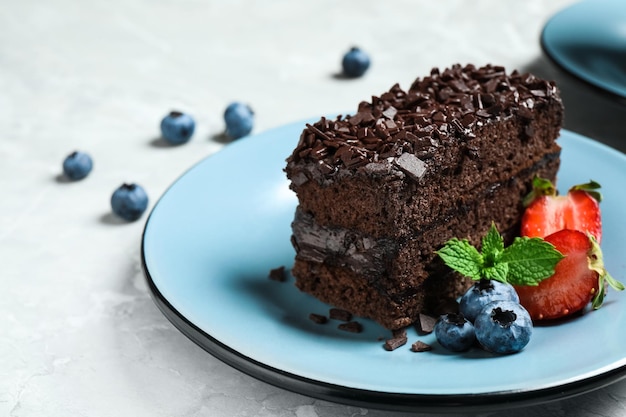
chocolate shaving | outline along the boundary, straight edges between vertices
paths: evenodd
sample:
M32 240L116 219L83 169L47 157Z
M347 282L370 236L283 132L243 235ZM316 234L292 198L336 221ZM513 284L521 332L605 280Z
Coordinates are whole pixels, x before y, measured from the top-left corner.
M333 142L331 141L334 141L322 131L315 126L307 123L306 126L310 131L323 138L324 140Z
M390 339L386 340L383 346L385 350L390 351L392 351L406 344L408 340L406 336L404 337L397 337Z
M432 332L437 321L437 318L424 314L420 313L416 322L415 321L415 326L418 334L423 335L432 333Z
M430 351L432 350L432 346L425 343L421 341L417 341L411 345L411 351L416 352L423 352Z
M390 106L382 112L383 113L381 114L390 119L393 119L396 115L398 111L395 107L391 106Z
M426 172L426 164L413 154L409 153L404 153L394 160L395 164L403 171L415 180L419 180Z
M270 270L269 274L269 278L272 280L280 282L285 282L287 279L286 271L284 266L280 266L280 267Z
M358 322L354 321L349 321L351 322L342 323L338 325L338 329L349 332L356 333L361 333L363 329L362 325Z
M352 314L348 311L342 309L336 308L331 308L329 311L329 317L334 320L345 321L343 322L348 322L353 319L352 318Z
M309 315L309 319L317 324L324 324L328 322L328 318L326 316L314 313L312 313Z

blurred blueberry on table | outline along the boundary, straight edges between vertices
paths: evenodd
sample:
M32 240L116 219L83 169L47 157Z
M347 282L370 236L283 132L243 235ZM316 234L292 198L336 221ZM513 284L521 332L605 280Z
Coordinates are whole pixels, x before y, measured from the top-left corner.
M352 47L343 57L342 62L342 66L344 75L351 78L361 77L368 69L370 65L370 59L369 55L357 47Z
M226 126L226 134L233 139L238 139L247 135L252 131L254 123L254 113L248 105L238 102L234 102L228 105L224 113L224 119Z
M162 136L169 144L178 145L188 142L194 133L195 127L195 120L188 114L177 111L171 111L168 115L163 118L160 125Z
M132 183L130 184L124 183L114 191L111 197L111 203L112 211L118 216L127 221L133 221L139 219L145 211L148 205L148 196L144 189L139 185Z
M440 316L434 327L435 336L440 345L451 351L458 352L462 352L467 350L475 343L475 333L474 326L461 314L453 313L450 313Z
M483 348L488 351L501 354L509 354L521 351L528 343L532 334L533 326L529 313L518 303L511 301L494 301L483 308L474 322L476 338Z
M93 167L93 162L91 157L86 153L78 151L74 151L63 160L63 172L70 180L79 180L85 178L91 171Z

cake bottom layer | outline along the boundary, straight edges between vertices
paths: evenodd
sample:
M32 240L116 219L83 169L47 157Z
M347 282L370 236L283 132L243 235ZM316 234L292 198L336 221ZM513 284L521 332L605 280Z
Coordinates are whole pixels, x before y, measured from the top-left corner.
M352 312L356 315L370 318L391 329L403 327L415 321L419 313L435 310L436 306L460 295L468 286L468 282L446 268L435 253L450 238L465 238L475 245L479 244L493 222L503 234L508 244L517 233L522 212L522 199L530 190L533 176L537 175L554 180L559 165L558 159L537 166L533 172L526 172L524 178L512 177L507 183L485 184L474 192L472 200L463 199L462 203L451 201L448 213L436 222L422 225L411 235L388 236L375 238L364 233L339 227L320 226L313 215L298 208L292 226L292 241L297 254L293 272L298 288L325 302Z
M428 291L417 292L411 297L400 300L394 300L367 283L361 275L348 268L334 267L320 263L303 261L297 259L291 272L297 277L296 284L299 289L314 296L320 300L348 311L357 316L373 319L384 327L393 330L403 328L412 324L421 312L429 312L435 314L441 313L440 306L448 306L457 296L465 291L471 284L471 280L461 278L457 274L450 272L431 284ZM438 304L428 308L424 306L432 303Z

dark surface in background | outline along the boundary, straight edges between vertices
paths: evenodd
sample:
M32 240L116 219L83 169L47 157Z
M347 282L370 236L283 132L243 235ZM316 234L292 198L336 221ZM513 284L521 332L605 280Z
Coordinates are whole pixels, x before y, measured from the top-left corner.
M575 77L556 65L551 59L544 54L519 71L532 73L539 77L555 81L560 90L565 108L565 117L564 128L603 143L626 154L626 99L616 96Z

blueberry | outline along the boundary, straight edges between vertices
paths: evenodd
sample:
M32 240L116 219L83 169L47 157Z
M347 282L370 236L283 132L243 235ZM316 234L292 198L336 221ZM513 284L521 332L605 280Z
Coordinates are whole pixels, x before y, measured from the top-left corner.
M63 162L63 171L65 175L69 178L73 180L79 180L85 178L91 171L93 167L93 162L91 157L87 153L76 151L68 155Z
M477 282L471 287L467 291L461 298L459 308L460 312L469 320L473 322L482 309L488 304L498 300L519 302L519 298L513 286L497 281L484 279Z
M195 127L195 120L188 114L176 111L172 111L162 119L160 126L162 137L171 144L178 145L188 142L194 133Z
M111 196L111 206L114 213L123 219L129 221L134 221L141 217L148 205L148 197L144 189L140 186L136 184L127 184L125 183L117 188Z
M232 102L226 109L224 113L224 119L226 126L226 131L227 135L234 139L238 139L247 135L252 131L254 122L254 114L252 110L248 105L238 102Z
M474 344L475 338L475 333L473 325L461 314L449 313L441 316L436 323L434 329L437 341L445 348L452 351L459 352L466 351Z
M495 353L504 354L516 353L522 350L528 343L532 334L533 325L529 313L518 303L511 301L495 301L484 307L477 317L474 324L475 328L476 337L478 341L485 350Z
M370 65L370 59L367 53L366 53L357 47L352 47L343 57L342 62L343 72L345 76L353 78L359 77L363 75L368 69Z

